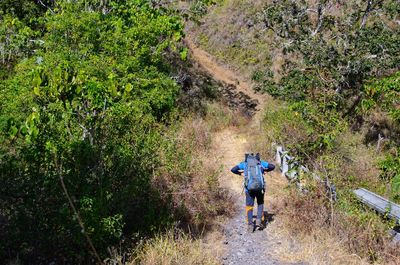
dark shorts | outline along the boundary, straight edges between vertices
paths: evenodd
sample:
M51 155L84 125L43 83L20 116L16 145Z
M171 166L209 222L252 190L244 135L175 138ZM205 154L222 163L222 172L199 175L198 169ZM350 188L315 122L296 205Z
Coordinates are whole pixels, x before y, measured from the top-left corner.
M257 199L257 205L264 204L264 193L263 191L253 192L247 192L246 190L246 206L254 206L255 199Z

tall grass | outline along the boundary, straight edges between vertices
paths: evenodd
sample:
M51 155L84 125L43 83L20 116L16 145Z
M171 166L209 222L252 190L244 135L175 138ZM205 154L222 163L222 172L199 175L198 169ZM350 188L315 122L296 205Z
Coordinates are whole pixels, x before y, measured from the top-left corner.
M212 225L217 217L231 212L232 203L227 190L221 187L219 183L218 178L221 169L220 165L214 159L210 159L209 154L213 134L218 131L234 124L234 117L235 113L221 105L213 104L207 106L205 116L193 116L185 118L179 126L171 133L165 136L168 139L161 155L162 159L162 165L159 170L154 176L153 181L154 185L164 198L171 200L175 218L183 229L190 229L192 233L201 233L203 230Z
M211 248L203 242L203 235L215 225L218 225L221 216L228 216L232 211L233 203L228 191L220 186L218 178L222 166L214 159L210 159L210 149L214 133L230 126L234 126L241 120L236 112L218 103L207 103L205 115L192 115L182 119L180 123L168 133L164 135L165 139L159 155L161 159L161 164L158 170L154 172L152 184L154 189L158 191L164 200L170 203L169 207L173 214L173 224L169 223L152 238L147 239L136 247L132 254L131 264L207 264L218 264L217 258L213 256Z
M157 265L180 265L184 264L205 265L214 265L219 264L217 259L213 256L211 251L205 247L204 243L199 239L193 239L188 235L181 232L170 231L164 234L161 234L150 240L145 243L137 249L137 257L128 264Z

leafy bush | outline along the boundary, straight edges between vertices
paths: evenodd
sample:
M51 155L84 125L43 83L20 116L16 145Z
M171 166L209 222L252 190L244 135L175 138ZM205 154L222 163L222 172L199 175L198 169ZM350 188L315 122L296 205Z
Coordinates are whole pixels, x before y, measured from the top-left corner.
M400 127L400 109L398 108L400 96L400 71L390 76L370 82L364 86L363 90L364 94L359 111L362 115L373 111L380 110L388 114L392 122L390 130L395 131ZM399 141L394 137L390 138L388 136L384 135L389 138L391 144L394 148L394 152L388 153L385 158L379 162L379 167L381 171L381 175L382 179L392 184L392 195L394 200L399 201L400 193L400 171L399 162L400 164L398 147Z
M380 108L389 114L394 121L400 124L400 109L397 107L400 103L400 72L396 72L396 73L388 77L376 80L367 84L363 88L364 95L361 104L360 109L364 112L370 111L375 107Z
M363 85L369 79L386 75L398 70L399 64L398 48L400 40L399 27L393 25L395 17L393 10L400 10L398 1L371 1L366 4L361 4L356 1L339 2L335 1L320 1L316 3L309 1L282 1L278 3L266 4L263 9L258 15L258 21L263 24L266 29L275 35L274 44L285 54L285 62L282 70L279 74L284 76L278 84L277 95L287 99L302 100L306 97L314 100L317 97L322 97L328 102L333 101L339 111L348 114L352 113L359 100ZM264 79L271 82L271 76ZM265 89L269 89L269 82Z
M170 14L168 10L155 8L147 1L111 2L108 10L90 8L97 4L86 1L57 1L52 12L47 12L41 19L43 45L37 47L32 56L20 61L14 68L15 72L0 83L1 94L0 125L1 129L0 178L4 184L1 188L0 207L1 224L0 231L4 243L0 247L0 259L7 260L18 256L24 261L40 263L67 260L73 263L88 263L99 254L101 259L107 255L107 248L118 243L125 238L129 240L133 232L152 233L158 225L172 222L169 205L152 186L152 179L155 170L160 167L159 151L162 146L163 134L175 108L179 87L169 76L169 65L165 60L165 52L179 52L178 43L183 35L183 25L179 18ZM18 28L14 33L16 37L24 27L14 23ZM87 246L93 244L89 252ZM2 32L1 38L8 32Z
M12 64L21 59L25 58L32 53L33 48L35 43L32 39L36 34L31 28L27 26L17 18L16 18L7 14L0 17L0 80L7 76ZM3 71L7 69L9 71Z
M397 201L400 201L400 161L399 150L398 150L393 154L389 154L383 159L379 162L379 167L381 171L381 178L387 181L392 183L392 189L393 195L392 193L393 198Z

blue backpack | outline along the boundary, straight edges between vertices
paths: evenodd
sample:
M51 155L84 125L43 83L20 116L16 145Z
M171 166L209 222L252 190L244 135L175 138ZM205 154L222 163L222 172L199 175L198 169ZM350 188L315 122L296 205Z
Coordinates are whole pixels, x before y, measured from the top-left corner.
M254 156L253 154L246 154L245 160L246 164L246 167L244 172L245 178L245 186L248 191L256 192L264 189L264 178L261 169L261 162L259 158L259 155Z

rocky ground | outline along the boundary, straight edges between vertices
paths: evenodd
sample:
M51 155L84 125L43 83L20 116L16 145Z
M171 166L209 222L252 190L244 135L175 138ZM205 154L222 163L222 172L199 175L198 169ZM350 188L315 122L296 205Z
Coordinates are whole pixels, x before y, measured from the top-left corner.
M233 219L229 221L226 225L224 233L226 239L224 243L227 247L226 255L222 259L222 264L226 265L243 264L261 264L270 265L297 264L299 265L307 263L288 263L280 261L278 258L274 257L273 251L278 244L278 246L282 243L274 239L270 234L268 225L263 231L258 230L251 232L246 231L246 225L244 219L244 210L239 210L235 215ZM237 208L243 208L242 202ZM273 218L270 218L270 222L273 222Z

